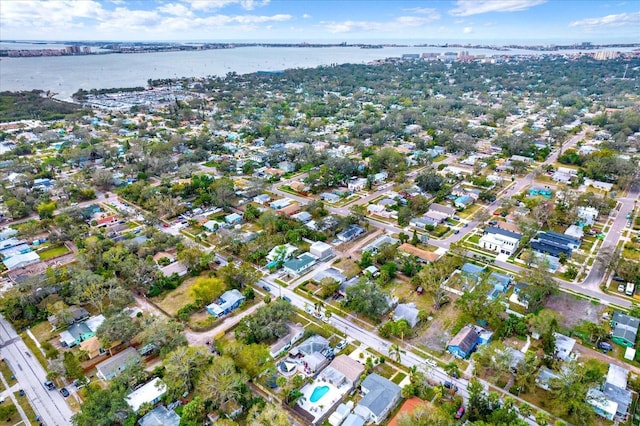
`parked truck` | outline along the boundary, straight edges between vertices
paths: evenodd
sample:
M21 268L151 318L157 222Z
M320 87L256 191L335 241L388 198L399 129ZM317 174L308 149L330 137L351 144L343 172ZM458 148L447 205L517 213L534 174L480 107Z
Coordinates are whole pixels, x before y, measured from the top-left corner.
M628 282L626 286L626 289L625 294L629 296L633 296L635 287L635 283L631 282Z

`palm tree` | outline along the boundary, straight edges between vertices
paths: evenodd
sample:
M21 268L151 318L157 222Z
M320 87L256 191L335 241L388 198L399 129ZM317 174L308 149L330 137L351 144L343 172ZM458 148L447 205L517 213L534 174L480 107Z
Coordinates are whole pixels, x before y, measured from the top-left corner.
M394 344L392 345L391 345L388 351L389 355L399 364L401 363L401 355L407 352L401 348L400 348L398 344Z

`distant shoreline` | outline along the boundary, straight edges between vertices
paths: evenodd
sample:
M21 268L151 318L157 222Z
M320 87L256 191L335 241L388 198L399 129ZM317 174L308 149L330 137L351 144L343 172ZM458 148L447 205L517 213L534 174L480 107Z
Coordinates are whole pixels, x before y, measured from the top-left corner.
M50 43L68 45L67 47L58 49L0 49L0 57L25 58L56 56L77 56L121 54L206 51L204 50L232 49L246 47L293 48L334 48L338 47L370 49L391 48L452 48L493 50L499 52L504 52L516 49L538 51L558 51L579 49L587 51L603 49L630 48L640 48L640 43L613 43L603 44L581 43L562 45L532 45L510 44L502 45L480 44L445 43L402 44L394 43L264 43L149 43L142 42L130 43L74 42L63 43L54 42ZM2 41L2 43L28 44L38 46L44 45L48 43L40 42ZM92 50L97 47L98 51Z

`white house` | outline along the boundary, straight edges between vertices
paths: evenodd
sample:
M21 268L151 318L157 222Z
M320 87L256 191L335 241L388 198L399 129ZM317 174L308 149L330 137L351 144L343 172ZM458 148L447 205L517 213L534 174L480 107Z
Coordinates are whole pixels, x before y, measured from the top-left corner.
M138 411L142 405L148 403L153 405L159 402L166 392L167 388L160 378L156 378L132 392L125 398L127 404L131 407L134 412L138 412Z
M479 246L488 250L503 254L512 255L516 250L522 235L514 232L495 227L490 227L486 229L484 234L479 241Z
M268 262L279 261L285 261L291 258L298 249L297 247L287 243L287 244L276 246L270 250L266 257Z
M322 241L318 241L313 243L310 247L309 251L311 254L319 259L325 259L329 257L333 254L332 246Z
M577 209L577 215L581 222L586 225L590 226L594 224L599 214L599 212L596 208L579 206Z
M354 178L356 179L351 179L348 183L348 189L352 191L360 191L364 189L366 187L367 183L367 179L363 178Z

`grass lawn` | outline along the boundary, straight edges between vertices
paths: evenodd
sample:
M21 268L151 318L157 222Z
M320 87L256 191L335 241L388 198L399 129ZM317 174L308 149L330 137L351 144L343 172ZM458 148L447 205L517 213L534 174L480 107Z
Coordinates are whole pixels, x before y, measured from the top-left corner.
M50 340L53 336L51 330L51 325L47 321L43 321L31 327L31 331L36 338L41 344Z
M4 413L6 413L4 418L0 419L0 424L16 425L23 423L15 405L10 398L6 398L6 401L2 405L2 409Z
M12 384L13 380L10 379L13 374L13 373L6 362L2 361L0 363L0 372L10 387Z
M35 356L46 371L48 370L48 363L43 353L37 346L34 340L25 333L20 333L20 338L21 336L26 345L31 351Z
M41 260L46 260L60 256L68 253L69 251L66 246L62 245L60 246L48 248L44 250L38 252L39 257L40 255Z
M361 269L353 260L349 259L340 259L339 261L333 264L333 266L341 270L346 277L350 278L360 273Z
M14 395L20 405L24 411L27 417L32 424L37 424L36 415L26 395L22 396L19 395L19 392L15 392Z
M384 364L378 364L374 369L378 374L388 379L389 379L396 373L396 369L386 363L382 363Z
M471 235L468 239L469 242L474 244L478 244L481 237L479 236L481 235L473 234L475 235Z
M480 209L481 205L475 205L475 204L468 207L464 210L463 211L458 213L458 216L465 219L469 218L474 215L476 211Z
M399 385L403 380L407 377L405 373L401 372L399 372L393 377L392 382Z
M195 300L190 291L191 286L193 285L198 277L191 277L185 281L175 289L156 297L152 298L151 300L172 316L177 315L178 310L188 303L193 303Z

